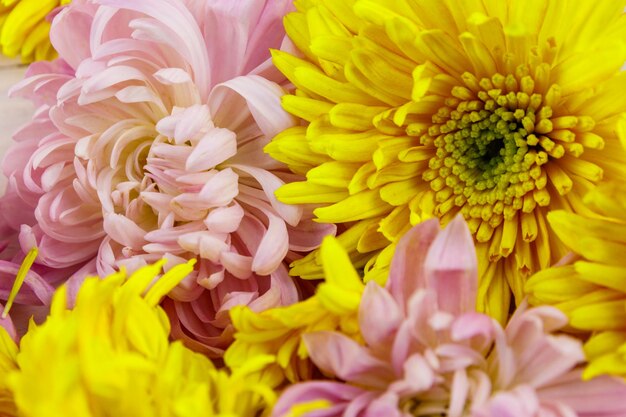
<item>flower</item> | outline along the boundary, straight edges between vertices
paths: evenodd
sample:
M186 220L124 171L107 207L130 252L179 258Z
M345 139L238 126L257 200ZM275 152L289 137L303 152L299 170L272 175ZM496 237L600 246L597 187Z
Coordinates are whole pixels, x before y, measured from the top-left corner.
M367 284L359 308L359 326L364 343L359 343L339 332L327 331L304 334L304 341L313 362L332 380L310 381L293 385L282 394L273 410L273 416L360 417L386 416L390 417L446 415L450 417L471 416L475 417L518 416L522 417L622 415L626 412L623 397L626 393L626 383L621 379L605 376L582 382L580 365L584 358L581 342L569 336L554 333L568 321L562 312L550 306L528 309L523 302L504 330L495 319L474 310L477 285L477 265L471 233L460 215L441 232L435 219L424 222L409 231L399 242L385 289L372 281Z
M548 304L560 308L570 319L569 325L575 330L594 333L584 347L590 364L584 373L587 378L604 373L626 376L626 302L626 233L626 183L622 181L602 184L585 196L585 202L593 211L593 215L579 215L560 210L548 214L548 221L559 238L574 255L563 260L560 265L540 271L529 279L526 286L531 304Z
M274 377L273 385L278 386L286 380L293 382L311 379L313 372L308 353L302 339L303 334L323 330L338 330L360 341L357 318L357 314L364 286L360 278L338 240L328 235L324 240L319 250L325 273L325 280L316 287L315 294L303 301L288 306L271 308L261 312L255 312L246 306L238 306L229 311L235 332L234 341L225 352L224 359L227 365L234 369L244 366L253 358L270 356L275 358L274 363L269 363L265 371Z
M71 0L1 0L0 5L0 46L2 54L11 57L20 55L23 62L28 62L53 59L56 55L48 37L50 28L49 15L55 12L57 8L70 3Z
M9 387L5 376L17 369L16 360L17 352L17 348L10 335L14 330L10 321L4 321L0 326L0 374L2 377L0 380L0 417L12 417L17 415L12 393Z
M0 407L12 403L20 417L63 416L102 416L230 416L255 417L274 401L275 394L265 384L255 368L264 365L262 359L231 375L225 370L216 370L208 358L189 349L179 341L168 341L170 327L166 313L158 304L161 298L193 270L194 260L173 267L163 274L164 260L139 269L128 278L124 270L102 279L95 277L87 278L78 290L75 307L68 309L68 287L62 286L55 292L50 314L40 326L32 322L18 349L4 328L0 329L0 367L2 383L8 385L10 396L0 389Z
M155 3L117 0L76 1L55 16L50 37L61 58L51 63L33 63L26 79L13 89L13 94L32 99L40 108L33 121L15 136L16 141L2 164L10 185L1 202L5 226L17 234L22 253L37 245L40 254L33 269L49 282L78 281L88 273L109 274L124 265L130 272L165 257L169 267L194 258L198 260L194 272L174 289L163 305L172 319L173 334L195 348L213 356L220 356L232 338L228 310L239 303L257 310L296 302L301 294L282 261L290 251L308 251L320 245L323 236L333 232L333 226L316 225L302 208L278 203L273 190L296 178L288 169L262 152L272 136L296 122L280 108L281 85L288 83L269 62L269 47L280 47L284 34L280 19L290 8L290 1L200 1L166 0Z
M276 50L273 63L297 86L297 92L282 99L285 109L309 123L292 128L280 135L266 148L269 153L308 178L277 190L278 200L292 204L319 204L315 214L321 223L347 223L348 227L368 225L349 252L374 256L414 225L434 215L445 225L461 212L475 237L480 273L478 308L503 322L508 315L511 289L517 303L521 303L525 278L559 260L567 249L552 236L545 215L555 208L581 214L587 210L581 197L603 179L623 177L626 156L619 146L618 135L624 135L623 120L626 74L620 70L626 59L624 4L620 1L592 2L489 0L479 2L455 1L315 0L298 3L298 12L286 16L286 31L301 52L299 56ZM293 275L320 276L320 266L311 257L295 263Z

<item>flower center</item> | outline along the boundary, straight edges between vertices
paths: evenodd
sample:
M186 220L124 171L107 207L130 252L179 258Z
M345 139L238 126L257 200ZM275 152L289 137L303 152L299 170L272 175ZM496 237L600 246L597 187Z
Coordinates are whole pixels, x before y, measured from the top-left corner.
M552 159L559 159L564 156L566 149L546 135L553 131L552 109L544 96L534 91L535 84L532 78L520 68L516 76L496 74L492 77L479 80L470 73L462 74L465 85L454 87L444 105L432 118L433 125L420 139L422 144L436 147L436 154L429 161L429 169L424 172L423 177L435 193L435 214L440 217L456 214L459 210L469 222L473 232L478 232L477 241L486 241L490 239L494 229L504 221L512 219L520 209L529 214L537 206L547 206L551 199L546 187L547 175L542 166ZM558 86L552 86L546 95L558 95ZM582 145L574 144L581 148L570 151L582 152ZM573 143L573 138L562 138Z

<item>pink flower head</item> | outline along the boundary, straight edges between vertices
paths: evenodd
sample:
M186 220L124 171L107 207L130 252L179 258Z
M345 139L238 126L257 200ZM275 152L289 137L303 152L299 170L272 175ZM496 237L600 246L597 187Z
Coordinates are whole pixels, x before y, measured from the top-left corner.
M285 391L274 409L274 417L288 416L292 407L299 405L299 416L322 417L403 417L444 415L450 417L527 417L626 416L626 383L606 376L583 383L579 364L585 359L578 339L553 333L566 324L566 317L553 307L529 309L521 305L504 330L497 321L475 311L477 276L475 253L471 235L462 217L458 216L441 232L435 219L414 227L399 243L393 261L387 288L382 288L372 281L367 284L359 309L359 322L364 345L336 332L314 332L304 336L311 359L327 375L336 381L315 381L296 384Z
M298 291L283 262L289 251L308 251L318 246L323 236L334 231L331 226L313 224L301 208L278 203L273 191L295 178L286 168L263 153L263 147L281 130L294 125L295 120L281 109L280 100L286 80L271 64L269 48L279 48L284 37L281 19L292 7L289 0L170 0L148 1L126 0L77 0L54 17L50 37L61 58L53 63L37 63L30 67L28 77L13 89L13 94L32 99L40 108L31 123L15 136L16 142L5 158L3 168L11 183L1 205L8 227L16 232L22 252L38 245L40 255L34 270L51 283L58 283L62 271L74 285L89 271L103 276L123 266L131 271L166 256L170 268L194 256L198 261L195 273L173 291L165 306L172 317L174 334L210 354L219 355L231 338L227 311L232 305L245 304L256 310L298 301Z

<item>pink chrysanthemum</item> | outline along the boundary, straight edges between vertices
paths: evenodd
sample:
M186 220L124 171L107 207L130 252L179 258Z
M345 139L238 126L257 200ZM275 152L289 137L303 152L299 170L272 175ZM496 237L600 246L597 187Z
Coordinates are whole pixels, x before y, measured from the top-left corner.
M312 360L325 373L339 381L314 381L297 384L286 390L274 410L275 417L292 415L316 417L409 417L413 416L484 417L614 417L626 415L626 384L621 380L604 376L583 383L579 364L584 360L581 344L577 339L553 333L568 322L563 314L551 307L529 309L521 305L504 330L494 319L475 311L477 276L475 253L470 232L462 218L458 216L443 232L439 232L437 221L431 220L414 227L400 242L393 261L387 288L382 288L372 281L367 285L360 305L359 320L364 346L338 332L316 332L303 336Z
M291 8L291 0L225 0L219 1L187 0L136 1L132 0L77 0L54 19L50 37L61 58L53 63L37 63L30 67L27 79L13 89L13 94L32 99L39 107L33 122L15 136L16 143L6 156L3 168L11 183L0 209L7 225L17 233L21 249L13 260L36 244L40 254L34 271L53 284L73 273L72 283L91 271L103 276L124 265L130 271L166 256L169 268L195 256L198 261L195 273L174 290L165 306L172 317L174 334L210 354L219 355L231 336L226 311L235 304L246 304L257 310L298 301L298 290L282 262L290 250L305 251L315 248L332 228L313 224L306 216L304 225L302 208L283 205L274 198L274 190L294 178L282 165L265 155L262 149L274 135L296 122L279 107L285 79L272 67L268 48L279 48L284 37L281 19Z

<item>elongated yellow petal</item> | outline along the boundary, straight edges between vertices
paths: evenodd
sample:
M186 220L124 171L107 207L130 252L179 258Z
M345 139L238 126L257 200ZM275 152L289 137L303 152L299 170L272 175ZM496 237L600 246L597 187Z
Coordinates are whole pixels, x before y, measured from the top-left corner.
M33 264L38 255L38 247L33 247L27 254L19 269L15 280L10 293L6 305L2 314L2 318L6 318L20 289L24 282L25 278Z

